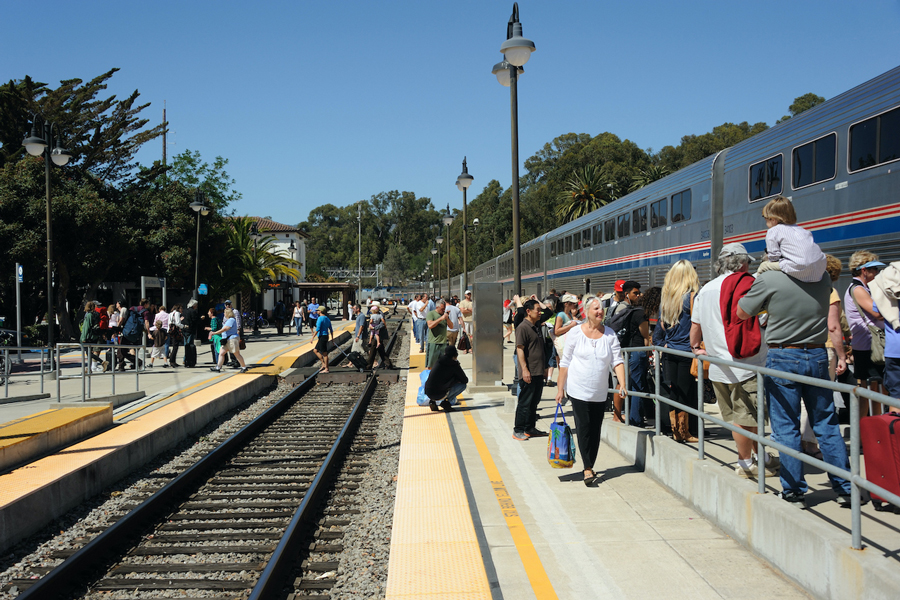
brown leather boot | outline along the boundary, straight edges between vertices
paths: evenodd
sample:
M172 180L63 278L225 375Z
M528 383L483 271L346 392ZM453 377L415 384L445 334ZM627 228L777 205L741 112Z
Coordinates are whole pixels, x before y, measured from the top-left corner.
M677 417L675 410L671 410L669 413L672 432L673 438L676 442L683 442L682 433L680 429L680 423Z
M699 439L695 437L690 433L689 426L689 414L685 412L681 412L677 414L678 424L678 429L681 437L680 441L688 443L695 443L699 441Z

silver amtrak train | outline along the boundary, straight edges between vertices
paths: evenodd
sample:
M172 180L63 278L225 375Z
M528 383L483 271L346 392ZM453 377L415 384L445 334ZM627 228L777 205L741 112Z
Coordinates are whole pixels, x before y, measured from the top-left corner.
M824 252L838 256L845 268L837 290L842 291L849 283L848 259L854 250L867 249L877 253L885 263L900 259L900 66L795 117L623 197L610 204L521 245L522 285L525 294L545 295L551 288L577 293L610 293L616 279L633 279L645 286L661 285L671 264L683 258L693 262L702 281L713 277L712 264L723 244L741 242L754 257L765 253L765 223L760 213L764 204L778 193L793 200L800 225L810 230ZM514 295L512 250L476 267L470 274L469 282L503 282L505 298ZM453 292L459 290L459 276L452 281Z

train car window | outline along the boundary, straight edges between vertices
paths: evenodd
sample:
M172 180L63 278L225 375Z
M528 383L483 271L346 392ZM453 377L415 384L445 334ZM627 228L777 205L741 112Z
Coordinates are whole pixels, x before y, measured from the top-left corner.
M667 224L667 203L665 198L651 204L651 227L654 228L664 226Z
M900 159L900 107L851 126L849 140L849 168L851 172Z
M556 256L556 243L554 240L550 245L550 254L551 258Z
M836 134L831 134L795 148L792 153L792 187L796 189L834 178L836 173Z
M879 162L886 162L895 160L900 158L900 110L894 110L880 116L879 131Z
M565 238L565 249L566 253L571 253L572 251L572 236L570 235Z
M582 231L582 248L589 248L591 245L591 229L589 228Z
M672 223L675 223L688 220L691 218L691 189L672 195Z
M616 228L616 223L615 219L609 219L604 222L605 234L605 241L609 242L615 240Z
M782 155L778 155L750 166L749 197L751 202L782 193ZM673 223L674 221L674 210L673 212Z
M630 235L630 214L626 213L627 214L621 215L617 218L617 235L620 239L629 235Z
M576 232L573 236L573 247L576 251L580 249L581 249L581 232Z
M647 207L643 206L633 210L632 220L634 233L642 232L647 230Z
M602 225L598 224L593 226L593 244L598 245L602 243Z

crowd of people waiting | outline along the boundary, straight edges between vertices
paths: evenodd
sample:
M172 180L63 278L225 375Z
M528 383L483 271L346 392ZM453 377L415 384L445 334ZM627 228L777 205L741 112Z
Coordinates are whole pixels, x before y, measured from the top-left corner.
M765 255L752 276L753 259L742 244L725 244L713 265L717 276L701 287L697 271L687 259L676 262L667 273L662 286L643 290L637 281L618 280L610 294L581 296L552 290L545 299L514 297L504 303L505 340L516 345L516 382L513 392L519 397L512 438L523 441L548 435L536 428L536 409L544 386L557 386L556 399L561 405L571 400L586 485L597 485L594 468L603 417L610 399L614 420L645 428L655 416L654 402L633 396L628 415L622 414L626 388L622 349L658 346L698 356L707 355L754 367L760 366L819 379L851 382L897 398L900 394L900 263L883 264L873 252L857 251L848 259L852 281L842 299L833 286L843 272L840 259L823 253L807 230L796 225L797 218L790 200L777 196L762 209L768 230ZM839 411L845 408L842 396L827 389L765 376L765 411L775 440L788 447L849 470L848 456L839 427ZM707 400L717 404L723 420L749 432L757 433L757 374L748 368L722 366L663 352L660 367L660 388L662 397L700 411L696 368L702 363ZM754 477L762 467L770 474L780 474L783 500L800 503L807 490L802 462L787 455L757 457L752 440L735 432L738 457L735 472L743 477ZM697 416L661 403L660 430L681 442L697 442ZM628 351L628 390L654 393L652 352ZM849 506L850 482L829 474L839 504ZM884 409L880 404L861 401L861 414L878 414ZM416 321L432 329L431 318ZM558 385L551 377L558 366Z

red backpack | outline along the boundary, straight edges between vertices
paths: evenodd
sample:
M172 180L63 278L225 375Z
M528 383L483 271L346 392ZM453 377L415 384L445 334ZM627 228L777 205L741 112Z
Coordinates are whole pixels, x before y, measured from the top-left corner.
M107 312L106 307L98 307L94 310L99 314L99 327L101 330L105 330L109 328L109 316Z

